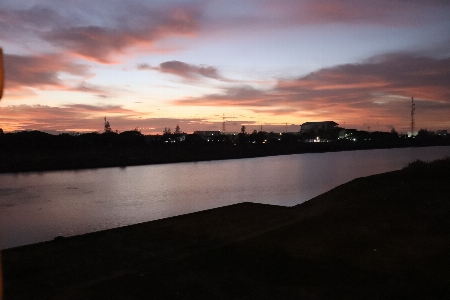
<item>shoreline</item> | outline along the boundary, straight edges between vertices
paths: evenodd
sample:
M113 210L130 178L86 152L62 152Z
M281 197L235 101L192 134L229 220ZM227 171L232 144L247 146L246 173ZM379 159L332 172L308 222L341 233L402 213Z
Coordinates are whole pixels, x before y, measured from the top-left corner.
M330 143L308 143L312 145L275 145L260 147L260 145L245 147L208 147L199 149L187 147L147 148L130 148L112 149L94 149L83 152L73 151L34 153L4 153L0 157L0 174L57 171L84 170L92 169L136 166L208 161L253 158L297 154L320 153L355 151L390 149L418 148L431 147L446 147L450 145L407 145L383 147L365 147L353 145L330 145Z
M444 299L450 297L450 258L448 254L450 250L450 182L449 167L450 159L430 163L414 162L406 169L355 179L299 205L286 207L246 202L129 226L20 247L2 250L2 258L5 299L124 299L144 299L150 297L164 299L191 299L208 298L217 299L272 298L337 299L361 298L381 299L415 298Z

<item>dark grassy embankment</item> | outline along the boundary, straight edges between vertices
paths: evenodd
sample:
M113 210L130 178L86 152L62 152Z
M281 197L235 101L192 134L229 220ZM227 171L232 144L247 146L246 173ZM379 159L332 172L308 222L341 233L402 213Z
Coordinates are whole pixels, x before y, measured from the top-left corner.
M249 203L244 203L146 223L2 251L2 257L5 299L450 299L450 158L431 163L415 162L402 170L353 180L307 202L291 208Z

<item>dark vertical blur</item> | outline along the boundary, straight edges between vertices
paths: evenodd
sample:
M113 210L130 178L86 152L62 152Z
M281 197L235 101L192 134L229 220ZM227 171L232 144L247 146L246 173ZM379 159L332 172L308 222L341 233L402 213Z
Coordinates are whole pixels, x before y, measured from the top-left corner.
M0 48L0 99L1 99L3 94L4 78L3 59L3 55L2 48Z
M2 98L3 92L4 81L3 56L2 48L0 48L0 99ZM0 256L0 300L4 299L3 298L3 286L2 273L1 258L1 254Z

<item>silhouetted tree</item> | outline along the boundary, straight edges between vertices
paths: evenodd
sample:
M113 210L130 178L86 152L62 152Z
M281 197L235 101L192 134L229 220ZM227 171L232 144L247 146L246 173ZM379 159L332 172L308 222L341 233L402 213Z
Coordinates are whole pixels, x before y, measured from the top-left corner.
M174 134L181 134L181 131L179 125L177 124L175 129Z
M170 135L171 134L171 130L169 126L169 128L165 127L163 133L163 135Z
M121 132L119 135L119 144L123 146L132 146L143 145L144 143L144 137L141 132L135 129L135 130Z
M247 137L245 131L246 131L246 127L244 126L241 127L241 131L238 135L238 139L239 143L243 144L243 143L247 142Z
M420 138L427 138L431 136L431 134L426 130L428 129L420 129L418 132L417 137Z
M104 117L104 132L107 133L105 132L110 132L112 131L109 121L106 120L106 117Z

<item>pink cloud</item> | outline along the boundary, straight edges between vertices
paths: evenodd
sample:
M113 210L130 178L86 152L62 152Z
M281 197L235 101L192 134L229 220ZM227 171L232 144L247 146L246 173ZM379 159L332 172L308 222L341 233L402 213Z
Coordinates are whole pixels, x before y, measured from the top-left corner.
M277 115L283 114L312 119L334 119L342 121L366 123L368 119L376 123L389 122L398 126L408 124L410 97L414 96L424 114L433 111L436 117L428 119L430 126L438 126L437 124L449 124L448 117L450 109L450 58L433 58L404 53L394 53L373 57L359 64L340 65L330 68L325 68L299 78L280 78L276 86L269 90L264 91L249 87L232 87L225 89L223 93L211 94L196 98L187 98L174 101L175 105L244 107L258 113Z
M116 119L128 120L131 125L133 119L138 119L143 113L125 109L121 106L115 105L95 105L73 104L59 107L55 107L43 105L12 105L0 108L0 123L5 131L22 130L37 130L54 132L55 131L72 131L74 127L84 131L99 131L102 129L104 116L113 115ZM122 130L134 129L130 127Z
M293 108L278 108L276 109L252 109L253 112L258 114L262 114L279 115L290 115L296 112L297 112L297 110Z
M173 101L174 104L179 105L189 105L230 106L272 106L271 103L276 104L275 99L278 95L271 95L266 92L259 90L249 86L240 86L238 87L233 87L224 89L224 93L220 94L209 94L199 98L189 98L181 99Z
M28 56L24 56L5 54L4 61L6 78L5 89L8 90L16 90L28 87L47 88L45 87L58 88L66 88L65 83L59 79L59 73L65 73L81 77L89 75L89 68L84 65L74 63L67 60L60 55L50 55Z
M405 97L411 95L428 100L443 101L450 101L450 89L448 85L450 74L450 58L439 59L403 53L394 53L373 57L361 64L348 64L319 70L297 79L280 79L276 90L293 92L298 95L303 94L309 96L329 96L333 94L348 99L345 95L352 96L362 99L373 99L373 93L392 94Z
M185 5L179 4L149 5L145 3L133 2L128 3L91 1L87 3L75 3L66 1L63 6L59 3L53 5L49 2L20 9L10 9L0 8L0 37L8 41L16 42L18 38L27 41L45 41L71 55L102 63L113 63L117 61L115 56L125 54L129 48L138 47L152 52L155 42L169 36L192 36L197 32L199 25L200 11L199 4ZM161 51L160 46L155 51Z
M148 15L146 18L139 18L139 16L127 15L122 16L123 23L119 22L111 26L90 25L86 26L74 26L63 28L56 28L42 35L44 39L54 45L65 49L68 53L101 63L115 63L114 57L117 55L123 55L128 48L139 46L148 49L152 49L154 42L168 36L188 36L193 35L196 31L198 26L197 13L189 9L179 8L157 14L159 13L152 11L147 11ZM127 20L130 19L137 19L141 21L137 23ZM126 25L130 23L130 28Z
M72 132L76 131L83 132L103 132L104 117L106 116L113 130L124 131L139 128L143 134L162 134L165 127L169 127L174 129L178 124L182 131L187 133L191 133L196 130L204 130L207 128L214 130L220 130L221 126L221 121L212 122L203 118L150 118L138 112L125 109L121 106L107 105L95 105L73 104L68 106L56 107L41 105L25 105L0 107L0 123L5 132L29 130L38 130L53 133Z

